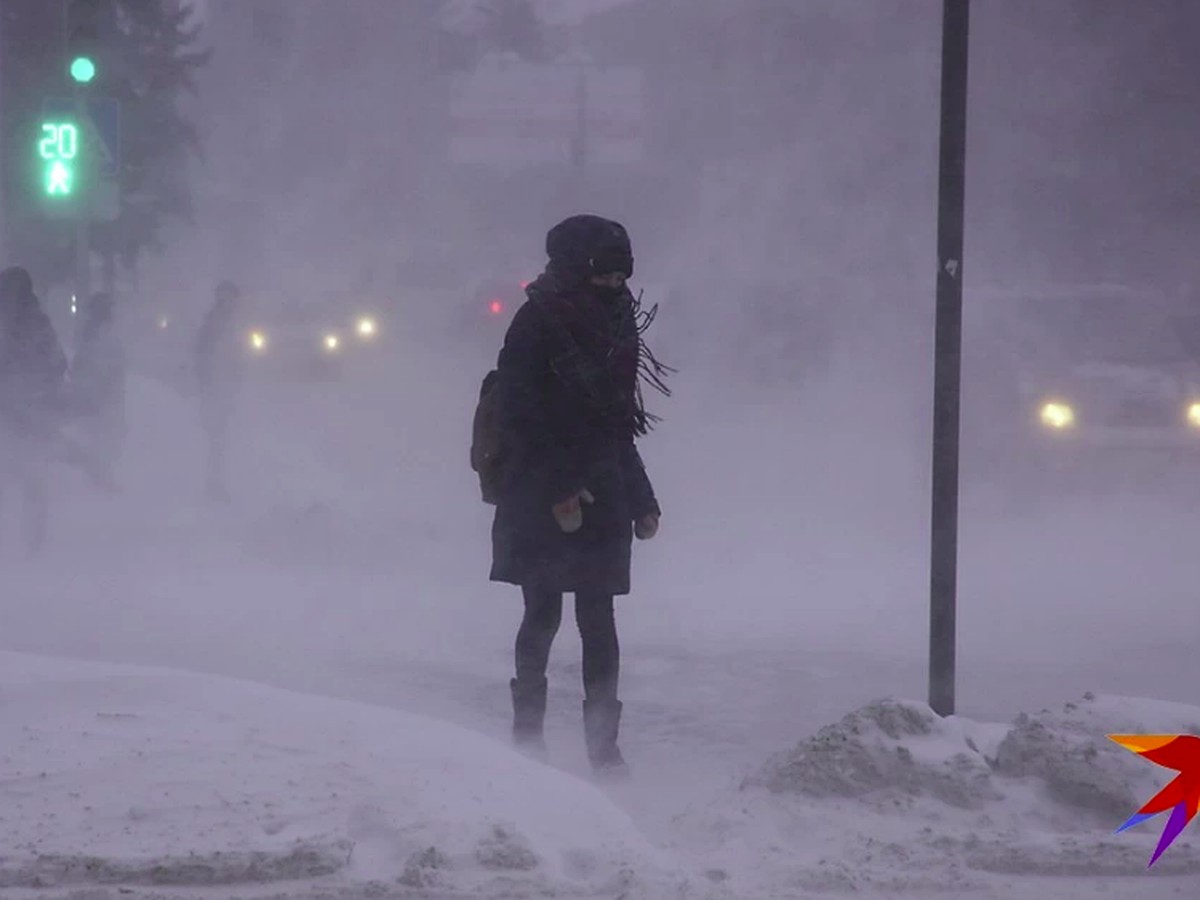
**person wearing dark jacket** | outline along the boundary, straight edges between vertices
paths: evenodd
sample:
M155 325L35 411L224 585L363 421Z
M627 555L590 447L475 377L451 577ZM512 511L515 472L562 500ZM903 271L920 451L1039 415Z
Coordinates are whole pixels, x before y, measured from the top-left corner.
M7 483L17 483L22 494L26 548L31 556L39 552L46 541L49 509L48 472L50 448L58 429L58 415L67 360L53 327L34 293L32 279L28 271L18 266L0 272L0 463L3 467L0 477Z
M542 752L549 652L561 622L563 593L573 593L583 652L584 728L589 760L598 773L627 770L617 742L622 705L618 697L619 647L614 616L614 597L630 593L631 538L650 539L657 532L661 509L634 441L654 420L643 408L639 377L667 393L660 376L666 371L647 350L641 338L654 313L644 313L626 285L633 263L630 241L622 225L595 216L580 215L561 222L547 234L548 263L545 272L526 289L527 300L514 315L499 356L497 381L499 429L505 449L494 523L491 580L521 586L525 609L515 645L516 677L511 680L514 740Z
M227 495L226 468L226 450L228 430L234 411L244 372L245 349L242 344L240 305L241 294L233 283L224 280L216 289L215 302L202 322L195 349L194 365L203 425L207 440L206 488L210 498L219 499Z

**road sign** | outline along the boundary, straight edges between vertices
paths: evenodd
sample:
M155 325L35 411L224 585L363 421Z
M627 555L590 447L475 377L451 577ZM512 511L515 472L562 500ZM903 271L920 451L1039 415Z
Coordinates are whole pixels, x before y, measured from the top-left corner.
M36 151L41 167L41 193L47 213L52 216L80 221L112 221L120 216L120 131L119 102L108 98L89 98L81 105L73 98L50 98L44 101Z

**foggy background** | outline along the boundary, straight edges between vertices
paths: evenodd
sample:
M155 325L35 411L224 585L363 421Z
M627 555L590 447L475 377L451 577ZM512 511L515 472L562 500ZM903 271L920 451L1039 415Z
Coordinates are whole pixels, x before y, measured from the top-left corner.
M384 0L211 0L198 6L213 55L184 106L204 149L188 169L195 221L170 225L161 251L118 277L132 320L169 314L178 328L137 339L143 381L130 400L134 425L119 499L98 498L68 474L56 485L51 561L10 564L18 590L5 591L7 648L183 666L428 712L502 737L508 726L507 676L520 606L516 591L488 583L490 510L479 503L466 452L478 382L494 362L503 332L460 325L477 282L535 277L547 228L580 209L621 220L633 236L637 287L662 308L648 342L678 371L673 398L648 398L665 421L641 446L665 512L659 538L635 548L634 595L618 603L627 721L623 741L634 768L653 774L662 792L627 802L641 811L672 808L659 794L727 776L863 701L885 693L924 697L928 606L928 499L941 4L933 0L544 2L500 31L480 30L472 4ZM1197 233L1195 6L1184 2L979 0L973 4L967 177L967 358L972 353L972 290L988 285L1120 282L1192 297ZM981 472L965 458L959 625L960 714L991 719L1095 689L1192 700L1200 561L1194 551L1196 469L1157 490L1054 499L1019 514L972 486ZM235 502L217 510L202 504L199 426L190 400L174 389L215 283L228 276L264 311L290 297L322 294L379 311L387 329L380 357L333 383L254 384L244 401L235 446ZM495 51L551 60L574 48L599 64L638 67L643 83L638 149L629 160L586 164L454 161L453 85ZM551 727L574 736L580 649L568 616L551 659ZM815 310L821 339L769 324L791 304ZM793 371L788 356L800 345L826 361ZM783 297L765 312L750 301L772 289ZM60 314L67 295L57 286L44 293Z

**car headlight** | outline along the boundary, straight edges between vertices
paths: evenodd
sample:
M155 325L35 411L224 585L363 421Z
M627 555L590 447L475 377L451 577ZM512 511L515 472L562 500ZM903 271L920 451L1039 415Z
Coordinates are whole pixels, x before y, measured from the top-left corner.
M1075 412L1071 406L1063 402L1053 401L1045 403L1041 408L1039 416L1041 421L1046 427L1056 430L1062 430L1071 427L1075 421Z
M358 320L356 324L356 331L360 338L367 339L373 338L378 333L378 327L376 321L369 317L363 317Z
M332 334L326 334L323 339L323 346L326 352L332 353L337 352L340 347L340 339L338 335L330 333Z
M260 353L265 352L268 343L266 335L260 331L252 331L249 336L249 345L254 352Z
M1200 428L1200 402L1191 402L1187 409L1187 420L1189 425L1196 428Z

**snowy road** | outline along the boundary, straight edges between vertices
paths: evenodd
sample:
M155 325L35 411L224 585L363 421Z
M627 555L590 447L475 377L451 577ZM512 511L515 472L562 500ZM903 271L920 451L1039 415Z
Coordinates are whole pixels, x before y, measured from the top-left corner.
M36 564L10 563L15 589L4 592L5 649L192 669L427 714L503 739L508 726L507 676L519 604L513 591L486 584L488 511L477 502L466 460L468 416L448 410L416 379L403 389L359 383L300 392L259 391L238 473L246 491L230 509L204 509L191 482L199 465L192 422L166 393L144 388L128 496L113 503L65 485L60 501L72 507L52 557ZM790 408L742 408L705 420L702 400L684 390L673 418L645 447L666 511L661 538L638 549L635 594L619 606L627 719L624 744L638 780L609 791L653 839L671 844L675 817L846 712L878 696L924 697L926 519L914 465L902 446L840 418L840 405L814 397ZM959 713L976 719L1001 721L1096 690L1192 702L1200 666L1193 649L1200 608L1186 597L1200 576L1191 540L1199 516L1154 504L1096 505L1033 521L964 521ZM578 645L569 616L554 654L548 731L555 766L583 775ZM475 384L448 368L426 377L469 398ZM1061 878L1046 892L1010 896L1069 897Z

